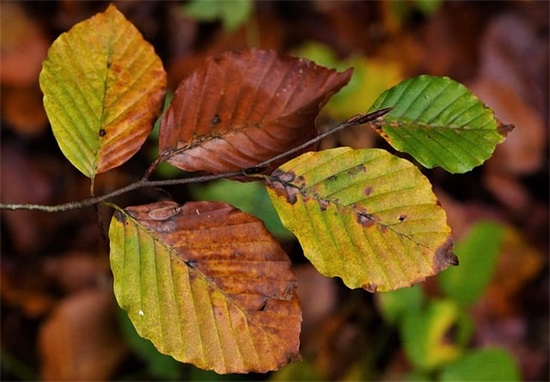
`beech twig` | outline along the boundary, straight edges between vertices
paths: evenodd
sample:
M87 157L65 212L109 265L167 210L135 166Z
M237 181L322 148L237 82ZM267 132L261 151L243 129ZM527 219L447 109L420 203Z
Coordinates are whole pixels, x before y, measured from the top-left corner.
M153 181L147 179L147 175L142 179L105 195L95 196L84 200L55 205L21 204L6 204L0 203L0 210L31 210L47 212L60 212L78 209L93 206L107 201L115 197L141 188L150 187L157 187L195 183L200 183L220 179L241 176L253 176L262 169L279 160L300 151L321 140L345 128L370 122L382 117L389 112L392 108L386 108L371 113L358 115L352 118L330 130L318 135L304 143L285 152L271 158L252 167L237 171L208 175L185 178Z

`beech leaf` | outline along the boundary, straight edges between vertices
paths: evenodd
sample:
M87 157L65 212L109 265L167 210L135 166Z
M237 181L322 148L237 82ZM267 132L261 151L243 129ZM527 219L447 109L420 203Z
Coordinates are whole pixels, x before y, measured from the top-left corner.
M464 173L480 165L491 156L497 145L503 141L507 133L513 129L513 125L503 125L495 116L492 110L486 106L463 85L447 77L438 77L422 75L404 81L381 94L370 109L372 111L387 107L393 108L389 113L371 124L379 134L396 149L410 154L421 164L428 168L441 167L452 173Z
M115 211L109 233L111 244L111 266L114 276L114 291L119 305L126 310L137 331L142 337L150 339L161 352L171 355L178 360L221 373L265 372L277 369L298 358L301 312L296 292L297 282L287 255L268 232L260 220L221 202L190 202L181 206L169 200Z
M106 11L77 24L67 32L62 34L51 46L40 74L40 86L44 94L44 104L53 132L62 152L71 163L85 175L93 179L98 174L121 165L139 150L153 127L154 122L161 112L166 84L166 75L159 57L155 53L153 47L145 41L139 31L111 4Z
M211 173L222 173L248 168L297 146L317 135L315 120L321 108L333 94L348 82L351 76L351 69L341 73L319 66L308 60L288 56L269 50L250 49L245 51L232 51L215 58L210 58L198 69L180 83L172 101L161 122L159 138L159 156L173 165L185 171L203 171Z
M346 285L351 288L361 287L371 292L391 290L415 284L457 262L457 258L452 252L452 241L444 210L440 207L428 181L412 163L394 156L384 150L376 149L353 150L349 148L337 148L318 152L309 152L286 163L272 173L267 182L268 192L285 226L297 236L304 250L305 255L323 275L341 277Z

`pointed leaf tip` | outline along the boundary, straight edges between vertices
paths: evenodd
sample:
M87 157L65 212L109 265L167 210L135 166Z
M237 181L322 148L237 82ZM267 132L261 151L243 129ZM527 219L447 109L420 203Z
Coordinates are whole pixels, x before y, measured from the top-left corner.
M44 94L44 104L55 137L62 151L69 161L85 175L91 178L98 174L120 165L126 161L139 150L152 128L155 120L160 113L165 92L166 75L159 57L155 53L153 47L145 41L137 29L111 4L106 11L77 24L56 39L49 50L40 75L40 86Z
M174 166L186 171L204 171L212 173L221 173L248 168L302 144L317 134L315 120L321 108L331 96L347 83L351 76L351 69L341 73L323 67L304 59L287 56L271 50L249 49L251 50L226 52L220 56L207 59L203 65L180 83L173 99L162 120L159 139L159 151L162 157ZM269 168L274 169L278 163Z
M391 290L415 284L455 263L457 258L452 252L453 243L444 210L440 207L428 181L413 164L380 149L353 150L349 148L339 148L317 152L306 153L284 164L271 175L266 183L270 197L284 225L296 235L304 250L304 254L323 275L341 277L346 285L351 288L360 287L372 292Z
M111 242L111 264L114 276L114 290L118 303L125 309L140 335L151 340L159 350L181 361L221 373L265 372L277 369L299 358L299 337L301 322L301 312L296 292L297 282L287 255L258 219L224 203L216 202L192 202L182 205L166 201L128 208L118 213L126 219L112 218L109 234Z

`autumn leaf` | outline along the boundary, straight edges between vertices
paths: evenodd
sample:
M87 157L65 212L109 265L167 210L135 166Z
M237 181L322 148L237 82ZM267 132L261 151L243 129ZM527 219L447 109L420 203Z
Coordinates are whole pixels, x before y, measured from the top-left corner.
M181 361L221 373L265 372L279 368L298 358L301 313L296 292L297 283L287 255L267 231L260 220L221 202L189 202L182 206L174 202L164 201L115 211L109 234L111 242L111 266L113 271L115 295L121 307L125 309L140 335L151 340L159 350Z
M339 148L318 152L309 152L284 164L269 177L267 183L268 191L284 225L298 237L306 256L321 273L330 277L339 276L349 288L361 287L372 292L391 290L417 283L457 262L457 258L452 252L452 241L444 210L440 207L428 181L413 164L379 149L353 150L349 148Z
M315 120L321 107L328 101L329 97L347 83L351 76L351 69L341 73L319 66L308 60L286 56L270 50L252 50L227 52L218 57L207 59L205 64L181 82L161 122L159 141L160 157L184 171L204 171L212 173L222 173L251 167L299 145L316 135Z
M145 41L139 31L111 4L106 11L76 25L53 43L44 62L40 77L40 86L44 94L44 104L55 137L62 151L69 161L85 175L93 179L98 174L121 165L139 150L152 128L155 120L160 113L166 85L166 75L159 57L155 53L153 47Z
M428 168L441 167L452 173L464 173L480 165L491 156L497 145L503 141L507 133L512 130L514 126L502 124L495 116L492 110L487 107L463 85L448 78L424 75L404 81L383 93L371 107L371 111L392 106L392 111L380 119L371 123L375 130L397 150L411 154L419 163Z

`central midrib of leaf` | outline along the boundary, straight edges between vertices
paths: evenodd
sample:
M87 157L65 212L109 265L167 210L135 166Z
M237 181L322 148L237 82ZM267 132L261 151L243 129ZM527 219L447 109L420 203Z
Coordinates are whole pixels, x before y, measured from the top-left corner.
M252 122L252 120L250 125L244 125L236 127L232 126L231 130L224 131L220 134L213 132L208 135L198 136L193 137L192 141L181 147L178 147L170 150L164 149L160 156L161 156L162 160L168 160L174 156L181 154L185 152L202 146L210 142L217 140L221 140L225 141L229 143L225 138L230 135L244 134L245 131L251 129L260 129L264 121Z
M311 197L318 202L320 206L334 204L338 209L342 208L343 209L351 210L357 219L357 223L363 225L371 222L379 227L382 227L389 230L398 236L407 239L415 245L423 247L433 253L437 253L433 249L426 245L415 240L411 235L400 232L393 228L393 224L385 224L373 215L363 210L356 205L366 199L364 199L349 205L342 204L337 198L331 198L322 195L315 190L315 185L308 187L304 185L299 185L290 181L286 181L278 178L276 181L283 184L287 187L292 187L305 199ZM349 170L350 169L346 169L337 174L333 174L336 176Z

